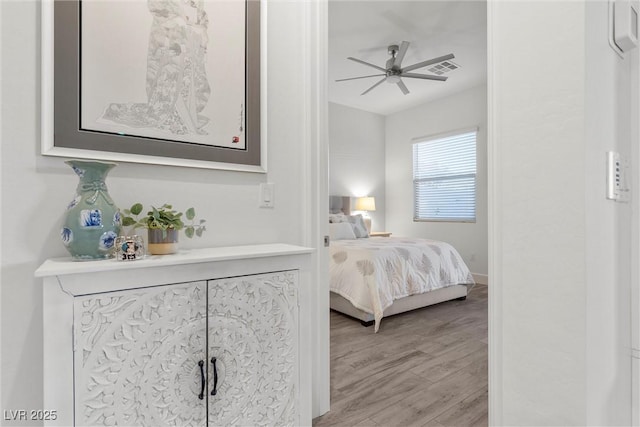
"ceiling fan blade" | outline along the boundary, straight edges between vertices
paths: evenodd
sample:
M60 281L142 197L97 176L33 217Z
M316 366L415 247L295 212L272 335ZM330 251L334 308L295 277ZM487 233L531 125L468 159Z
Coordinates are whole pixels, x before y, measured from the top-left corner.
M431 80L445 81L449 78L446 76L426 75L422 74L412 73L403 73L402 72L401 77L405 77L422 79Z
M409 66L402 69L403 73L405 71L409 71L420 68L447 60L453 59L455 55L451 54L435 58L418 63Z
M402 81L403 80L400 80L396 83L399 88L400 88L404 95L407 95L409 92L408 88L406 86Z
M361 96L364 95L369 92L376 87L382 83L386 80L386 77L385 77L379 81L368 89L361 94Z
M377 69L381 71L386 72L386 69L383 68L367 62L352 57L348 57L347 59L363 64Z
M358 77L339 79L335 80L336 82L352 80L366 78L374 77L385 76L385 74L377 74L375 75L371 75Z
M395 57L394 63L393 66L399 68L401 67L401 65L410 43L406 41L402 41L401 45Z

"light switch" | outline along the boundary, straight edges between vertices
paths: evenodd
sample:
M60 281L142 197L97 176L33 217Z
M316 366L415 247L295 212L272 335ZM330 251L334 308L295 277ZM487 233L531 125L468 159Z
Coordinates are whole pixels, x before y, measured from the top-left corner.
M629 181L627 178L629 166L628 158L622 156L617 152L609 151L611 152L607 152L607 191L606 198L612 200L619 202L630 202L630 190Z
M274 183L261 183L259 189L260 197L259 206L265 208L274 208Z
M621 195L621 171L622 167L619 153L611 151L607 153L607 191L606 198L612 200L619 200Z

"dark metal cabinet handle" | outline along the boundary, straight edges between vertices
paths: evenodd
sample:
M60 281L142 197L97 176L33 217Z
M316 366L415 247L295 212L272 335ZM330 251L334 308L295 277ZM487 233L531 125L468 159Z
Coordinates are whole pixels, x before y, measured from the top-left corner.
M218 377L216 365L216 360L218 360L214 357L212 357L211 362L213 366L213 371L214 381L213 388L210 395L215 396L217 393L217 389Z
M198 397L201 400L205 399L204 398L205 383L204 364L204 360L199 360L198 364L200 368L201 378L201 391Z

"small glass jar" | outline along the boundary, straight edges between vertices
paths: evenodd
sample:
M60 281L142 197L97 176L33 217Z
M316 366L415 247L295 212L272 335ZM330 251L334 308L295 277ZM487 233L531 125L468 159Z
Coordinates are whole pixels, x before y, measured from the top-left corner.
M130 236L120 236L116 238L115 251L115 258L120 261L130 261L144 258L145 254L144 242L142 237L138 235L134 235Z

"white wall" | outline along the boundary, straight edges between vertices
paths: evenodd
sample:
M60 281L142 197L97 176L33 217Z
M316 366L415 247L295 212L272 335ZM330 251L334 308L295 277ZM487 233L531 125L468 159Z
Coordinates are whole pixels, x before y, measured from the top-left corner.
M45 158L39 155L40 133L39 125L40 3L35 1L15 2L1 2L2 68L1 198L2 202L1 222L1 326L1 368L2 410L42 409L42 298L41 281L33 278L34 271L46 258L67 255L59 239L60 221L78 180L61 158ZM202 239L182 239L182 247L220 246L280 241L301 245L304 231L303 183L309 182L302 169L306 137L305 97L306 83L304 5L294 2L269 2L268 25L268 175L143 165L121 164L113 170L107 180L110 194L119 206L126 207L139 200L146 203L170 202L179 207L194 206L201 217L208 219L208 230ZM267 181L275 183L275 209L258 209L258 183Z
M497 2L494 6L496 12L493 24L496 65L495 119L497 126L495 138L497 186L496 206L499 216L494 218L501 230L501 240L495 242L501 261L495 274L490 274L502 296L501 349L502 401L498 403L504 425L584 425L586 421L586 294L585 161L584 128L585 56L584 4L580 2ZM540 64L555 64L546 69ZM500 362L494 358L491 363L495 366Z
M632 234L631 205L627 203L616 203L605 199L605 152L618 151L626 160L631 160L632 144L637 146L639 140L637 131L638 111L637 107L638 87L630 82L638 80L638 50L633 50L623 60L612 50L608 42L608 2L586 2L586 54L585 138L586 148L586 220L587 372L587 421L595 425L630 425L629 418L631 378L629 374L630 318L631 248ZM626 178L631 178L629 169Z
M606 46L608 13L605 1L562 1L558 2L491 2L489 10L490 69L489 88L490 122L491 206L490 241L491 313L490 368L493 372L490 393L493 423L508 425L630 425L630 376L628 299L622 303L630 285L629 242L629 207L604 200L605 150L629 151L630 116L622 111L630 104L629 65L620 62Z
M487 105L486 86L483 85L421 106L387 116L385 156L386 160L386 218L387 230L398 236L409 236L430 238L449 242L457 249L473 273L486 275L488 270L487 250L487 163L486 159L487 135ZM477 151L477 219L475 223L413 222L413 180L412 139L463 129L478 126Z
M372 231L385 231L385 208L387 207L385 199L385 116L329 102L329 191L330 195L359 197L364 196L374 196L376 200L376 211L368 213L372 219Z

